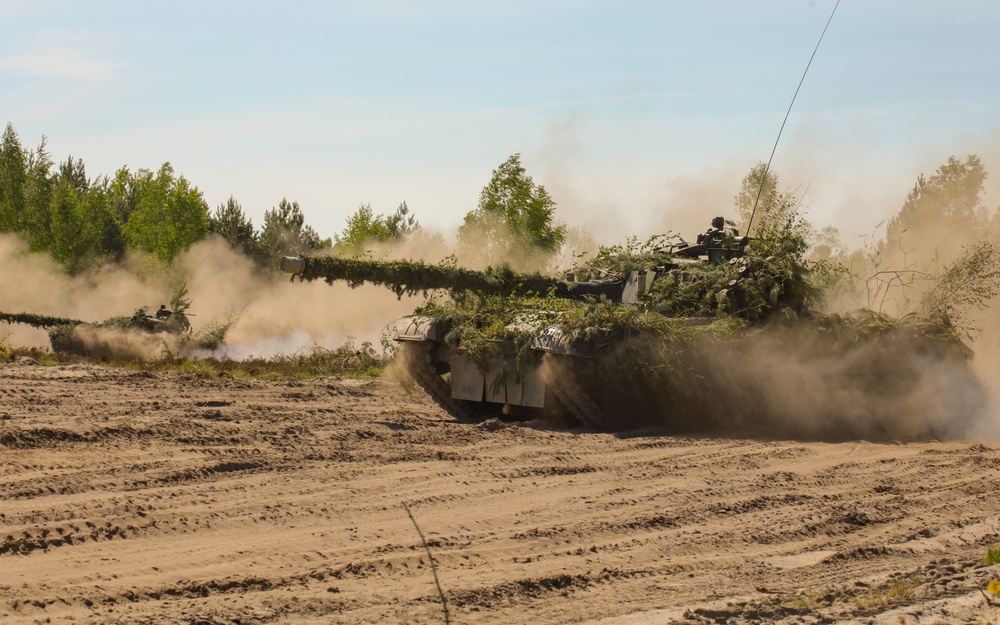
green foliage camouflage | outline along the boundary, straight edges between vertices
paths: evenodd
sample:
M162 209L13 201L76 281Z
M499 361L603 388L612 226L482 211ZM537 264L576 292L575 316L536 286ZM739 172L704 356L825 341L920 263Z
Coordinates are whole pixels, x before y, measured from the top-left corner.
M907 341L916 351L964 361L971 355L940 306L934 307L934 316L913 314L896 319L870 310L835 315L818 312L825 283L845 271L833 262L807 260L806 228L795 207L784 204L780 213L759 215L758 235L739 257L716 264L677 258L678 242L672 237L659 235L642 244L633 238L623 245L602 248L591 262L571 270L580 279L622 280L631 272L660 271L648 293L632 306L602 297L589 297L576 301L557 297L554 278L528 280L521 274L510 280L498 280L496 268L480 272L410 262L345 264L325 259L313 266L314 277L343 278L353 285L371 281L401 293L447 287L452 297L433 297L414 313L432 319L444 333L444 342L486 369L491 357L514 358L519 373L524 374L534 363L538 353L530 348L532 336L541 328L558 326L563 336L574 344L585 345L596 357L592 368L596 384L653 388L662 399L670 397L680 405L697 403L699 395L712 390L705 387L705 352L745 353L763 338L790 349L796 346L794 329L821 342L816 357L828 357L880 342Z
M89 323L63 324L52 326L48 331L51 345L54 351L75 353L88 356L90 349L79 333L80 328L99 330L112 330L121 332L164 333L181 335L190 332L190 325L186 317L181 313L172 315L167 319L159 319L149 314L147 308L139 308L130 316L115 316L100 322Z
M80 320L27 313L8 313L0 312L0 322L24 324L41 329L47 329L59 326L68 326L70 327L84 323Z
M346 281L352 288L366 283L386 287L399 296L426 292L437 289L447 289L458 294L467 291L488 295L508 295L530 293L543 293L556 287L559 281L538 273L528 274L515 272L506 266L493 267L481 272L466 269L447 264L429 264L419 261L378 261L332 257L309 257L305 270L298 277L306 282L322 279L329 283L339 280Z
M537 328L557 322L561 314L572 305L572 301L559 298L505 294L486 295L481 292L470 292L459 298L432 298L416 309L413 314L433 319L443 334L444 342L457 350L485 370L490 359L497 355L513 356L519 374L525 373L535 362L536 355L530 347L533 334Z

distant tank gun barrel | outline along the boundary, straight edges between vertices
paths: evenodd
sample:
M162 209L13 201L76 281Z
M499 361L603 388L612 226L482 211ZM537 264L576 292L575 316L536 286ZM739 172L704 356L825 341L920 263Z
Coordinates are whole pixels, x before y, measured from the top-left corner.
M42 329L47 329L60 326L73 326L85 323L79 320L73 319L27 313L6 313L0 312L0 322L25 324Z
M534 273L518 273L505 266L488 268L481 271L443 265L433 265L418 261L378 261L329 257L283 257L280 262L281 270L305 281L321 279L330 284L338 280L343 281L353 288L365 283L386 287L400 296L437 289L460 291L467 290L486 295L513 295L534 293L541 294L552 293L559 297L573 299L589 296L619 297L624 286L622 281L594 282L568 282Z

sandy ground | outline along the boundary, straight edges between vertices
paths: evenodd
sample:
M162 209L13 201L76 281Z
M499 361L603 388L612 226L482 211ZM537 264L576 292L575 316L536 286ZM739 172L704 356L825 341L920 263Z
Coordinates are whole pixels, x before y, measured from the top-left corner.
M324 379L305 383L211 380L83 366L45 367L27 362L0 365L0 623L445 623L430 561L405 503L428 542L452 623L566 623L646 625L664 623L939 623L974 622L989 610L980 591L1000 570L978 564L987 547L1000 541L1000 448L971 441L883 444L674 438L644 434L614 435L547 428L544 424L456 423L423 396L392 383Z

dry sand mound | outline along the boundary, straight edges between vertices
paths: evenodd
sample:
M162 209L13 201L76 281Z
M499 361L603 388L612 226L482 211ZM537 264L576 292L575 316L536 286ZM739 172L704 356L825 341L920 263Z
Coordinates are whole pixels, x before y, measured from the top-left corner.
M426 551L402 504L409 505L432 550L453 623L651 623L851 622L922 623L974 621L984 609L979 589L999 571L976 564L988 545L1000 542L1000 449L972 442L894 444L772 442L597 434L491 422L476 425L453 422L425 398L388 383L322 380L305 383L211 380L82 366L44 367L26 363L0 365L0 623L444 623Z

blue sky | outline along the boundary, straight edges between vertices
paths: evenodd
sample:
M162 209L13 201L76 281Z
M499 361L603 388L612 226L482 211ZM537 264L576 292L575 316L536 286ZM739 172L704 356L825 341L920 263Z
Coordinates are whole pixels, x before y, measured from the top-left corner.
M299 202L311 224L327 237L343 228L346 217L364 202L389 213L404 199L425 226L448 231L457 226L496 166L517 151L531 176L554 195L562 221L590 228L602 243L664 230L701 230L715 214L729 214L739 180L754 163L766 159L801 74L835 0L571 1L384 0L311 2L0 1L0 122L12 122L26 146L45 136L54 158L82 157L91 176L127 167L155 169L166 160L202 190L212 208L234 195L255 223L283 197ZM1000 205L1000 4L995 1L843 0L803 86L772 165L785 187L803 192L814 222L839 226L848 242L896 211L919 172L932 173L950 155L979 154L992 175L987 205Z

